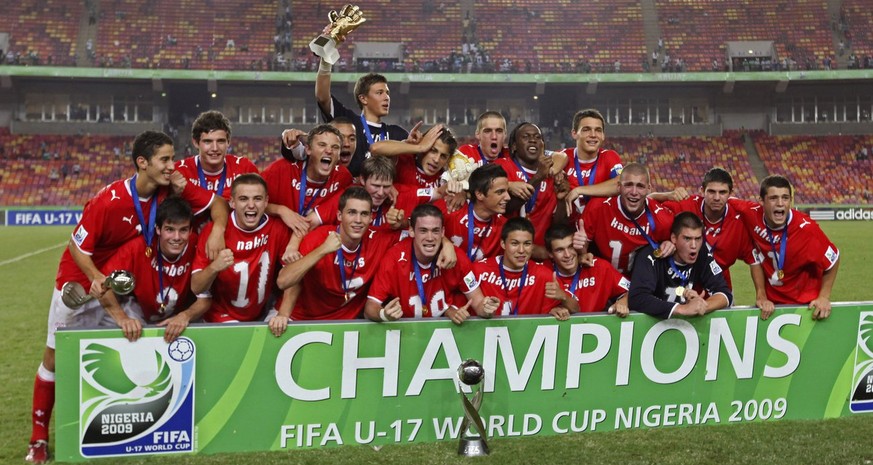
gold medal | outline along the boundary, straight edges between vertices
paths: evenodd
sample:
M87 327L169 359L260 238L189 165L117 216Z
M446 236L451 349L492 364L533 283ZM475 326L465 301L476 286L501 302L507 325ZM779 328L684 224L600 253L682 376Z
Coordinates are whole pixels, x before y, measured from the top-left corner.
M656 258L661 258L662 253L661 253L660 249L655 249L653 252L653 256Z
M350 292L346 292L344 296L345 300L344 303L345 304L349 302L351 298Z
M145 250L145 255L147 258L151 258L153 255L153 251L151 247L149 246L147 246Z
M682 299L686 290L684 286L678 286L677 288L676 286L675 292L676 296Z
M163 303L162 303L159 308L159 313L162 315L166 313L166 305Z
M781 280L784 278L784 271L780 269L778 269L776 274L778 279Z

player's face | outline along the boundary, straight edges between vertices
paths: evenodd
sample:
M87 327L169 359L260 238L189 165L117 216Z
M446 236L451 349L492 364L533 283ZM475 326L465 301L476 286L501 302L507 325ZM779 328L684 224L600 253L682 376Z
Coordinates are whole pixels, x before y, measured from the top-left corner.
M390 191L393 186L392 180L381 177L371 176L365 181L363 186L367 192L371 195L373 202L373 208L379 208L387 198Z
M541 132L539 128L532 124L528 124L521 127L516 133L516 139L514 142L515 151L514 155L524 164L530 166L534 166L538 163L539 157L543 155L544 151L544 144Z
M488 117L482 120L481 127L476 132L476 137L483 154L490 160L496 159L500 154L505 144L506 132L506 126L503 118L493 117Z
M323 181L327 179L338 163L341 146L340 139L334 134L328 132L315 135L306 150L308 157L307 175L316 180Z
M341 227L341 234L342 238L350 241L356 243L360 241L364 234L366 234L372 218L371 204L365 200L353 199L348 199L343 210L338 212L338 221Z
M626 212L631 215L638 215L645 209L645 199L649 192L649 187L647 177L642 174L622 174L620 180L620 188L619 193L622 206Z
M429 263L437 256L443 235L444 230L442 222L440 218L432 216L425 216L417 219L416 224L411 229L416 258L423 263Z
M170 184L170 176L175 170L173 159L174 157L174 150L173 145L168 144L162 146L157 149L151 159L147 160L143 157L137 157L138 166L141 170L144 169L145 173L141 173L160 186L166 186Z
M572 235L559 239L551 240L551 245L552 249L549 255L551 259L561 273L566 274L575 273L578 266L578 254L572 245Z
M721 216L724 212L729 196L730 198L731 191L728 184L719 182L710 182L703 188L704 204L705 209L708 216Z
M259 184L239 184L233 191L230 203L230 207L233 209L237 225L242 229L248 231L253 230L258 227L265 212L268 202L268 197L265 188Z
M343 136L343 141L341 150L339 156L339 163L344 166L348 166L356 149L356 130L354 125L350 124L341 124L333 124L340 132Z
M767 224L772 228L777 228L782 226L786 223L791 206L791 196L789 188L785 187L769 187L762 201L764 209L764 217Z
M580 119L577 130L572 131L572 136L576 142L579 155L583 154L587 160L597 155L602 145L605 138L605 134L602 121L600 119L592 117L588 117Z
M671 234L671 241L676 245L675 260L683 264L691 264L695 263L700 253L703 242L703 229L682 228L678 234Z
M390 92L387 83L374 83L370 88L367 94L360 97L364 108L368 110L372 114L379 117L383 117L388 115L390 107Z
M205 170L213 172L219 170L224 166L226 153L229 143L229 137L226 131L222 130L213 130L206 133L202 133L199 141L194 139L193 143L197 146L200 157L200 161Z
M442 172L445 168L451 155L448 145L441 140L437 140L434 144L432 148L420 156L420 163L422 171L429 176L433 176Z
M496 214L504 214L506 211L506 207L510 199L508 188L508 179L504 177L498 177L493 180L486 195L484 195L478 192L475 194L478 201L488 210Z
M179 222L164 222L156 231L159 241L160 250L167 259L175 259L183 252L189 241L191 230L191 224L188 220Z
M513 231L507 236L506 240L501 240L501 246L504 251L504 266L517 270L523 268L530 258L533 250L533 237L529 232L523 231Z

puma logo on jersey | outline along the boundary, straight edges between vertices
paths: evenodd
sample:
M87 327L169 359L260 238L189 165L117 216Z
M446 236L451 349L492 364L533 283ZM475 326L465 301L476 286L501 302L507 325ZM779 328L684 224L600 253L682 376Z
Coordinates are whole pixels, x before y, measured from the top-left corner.
M811 224L809 221L804 219L802 223L799 226L801 229L805 227L806 225Z
M130 215L129 217L122 217L122 219L123 221L128 223L132 225L132 222L134 215Z
M654 214L658 214L659 212L665 208L665 207L658 205L655 206Z
M403 251L402 253L401 251L401 256L399 257L398 262L403 261L407 261L407 259L405 257L405 251Z
M117 195L115 189L111 189L111 196L110 201L112 201L117 199L121 199L121 197Z
M649 254L647 257L650 261L651 262L653 267L655 266L655 257L654 259L653 255Z

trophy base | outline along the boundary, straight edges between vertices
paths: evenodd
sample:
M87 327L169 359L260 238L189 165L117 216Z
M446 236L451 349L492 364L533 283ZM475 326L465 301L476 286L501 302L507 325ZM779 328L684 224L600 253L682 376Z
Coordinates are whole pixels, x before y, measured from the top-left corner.
M473 438L461 438L459 444L458 455L469 457L488 456L490 452L486 441L481 438L475 437Z
M340 57L339 51L336 48L336 42L332 38L321 35L311 41L309 45L310 50L315 54L320 57L326 62L332 65L336 64Z

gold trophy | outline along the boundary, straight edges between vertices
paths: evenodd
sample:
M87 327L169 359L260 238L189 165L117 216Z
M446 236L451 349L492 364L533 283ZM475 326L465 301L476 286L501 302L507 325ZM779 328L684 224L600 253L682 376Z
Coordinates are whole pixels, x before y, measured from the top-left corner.
M338 14L336 10L331 10L328 15L330 22L325 33L312 40L309 45L311 51L320 57L326 62L332 65L338 61L340 56L339 52L336 48L337 44L343 42L348 34L357 28L366 21L359 7L351 4L346 4Z
M108 275L104 282L104 286L109 288L115 293L119 295L128 295L134 290L135 282L135 278L129 271L119 270L115 270ZM62 287L62 301L67 307L75 309L83 305L94 298L79 284L73 281L65 283Z
M473 161L460 151L456 151L450 158L448 163L448 167L441 177L446 181L453 181L458 182L463 190L468 190L469 186L468 179L470 175L478 166Z

